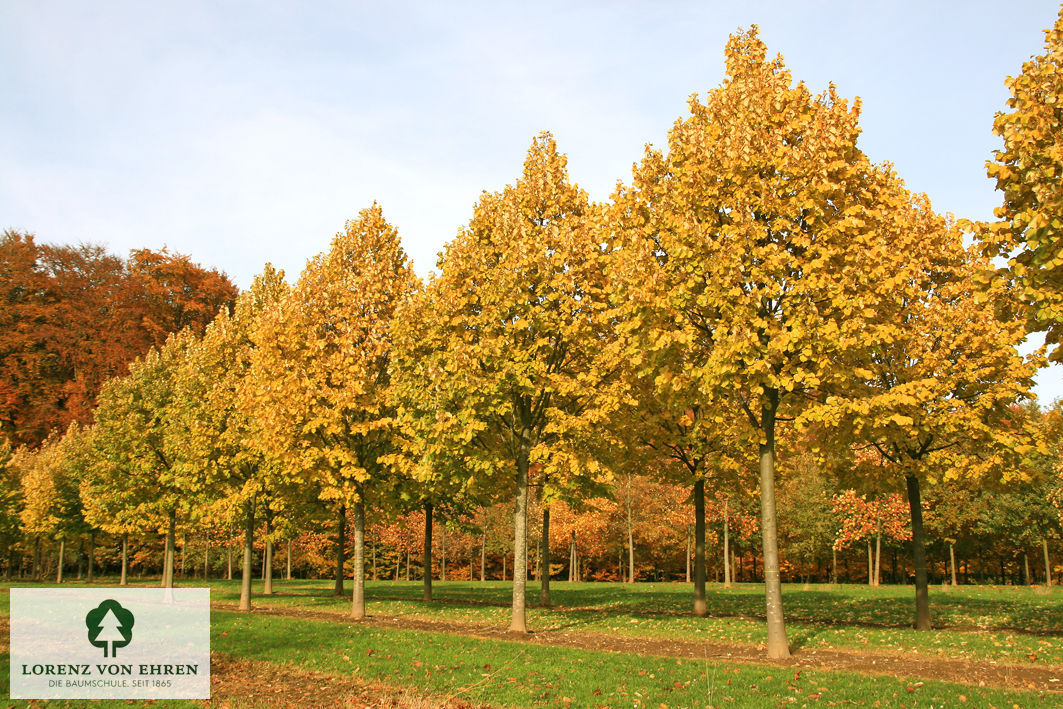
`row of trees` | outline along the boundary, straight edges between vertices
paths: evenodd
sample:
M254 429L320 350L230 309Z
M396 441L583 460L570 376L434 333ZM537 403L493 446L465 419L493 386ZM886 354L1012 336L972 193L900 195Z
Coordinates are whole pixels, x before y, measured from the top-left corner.
M183 330L103 387L93 427L71 429L57 445L74 464L87 525L123 535L146 524L167 530L164 583L172 583L177 521L212 515L241 521L244 528L243 608L250 607L251 558L257 516L270 529L296 521L304 505L327 506L335 517L337 585L342 588L348 518L354 531L352 617L363 617L367 516L425 510L425 567L429 569L433 514L456 519L499 499L512 501L513 599L510 630L524 633L530 504L540 498L542 539L550 539L551 508L564 503L575 509L604 494L622 502L629 519L640 504L634 477L646 476L687 489L693 512L695 614L705 614L707 492L732 491L757 498L770 657L788 655L783 615L776 488L777 454L886 489L904 482L916 588L916 627L930 628L923 500L927 484L1028 477L1052 462L1050 446L1022 402L1043 356L1021 357L1016 348L1039 320L995 317L1020 306L1015 278L1003 276L964 236L992 251L1028 232L1017 216L1009 228L955 223L934 213L926 196L911 194L888 165L875 165L857 148L859 103L794 84L780 57L769 59L755 29L731 37L726 50L727 77L670 130L667 150L650 150L608 203L595 204L567 177L566 162L549 133L535 138L517 183L483 195L426 284L415 276L395 230L375 205L361 212L291 287L270 267L199 335ZM538 563L551 569L551 544L540 545ZM549 574L543 574L540 601L549 604Z

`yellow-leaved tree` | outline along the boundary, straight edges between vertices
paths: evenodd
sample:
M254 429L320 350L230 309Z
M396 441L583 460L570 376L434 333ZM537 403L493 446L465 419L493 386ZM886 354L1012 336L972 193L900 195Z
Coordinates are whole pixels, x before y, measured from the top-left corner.
M1050 359L1063 362L1063 255L1063 12L1062 8L1053 28L1046 31L1045 52L1024 63L1021 74L1005 81L1011 93L1007 112L998 113L994 122L994 133L1003 139L1003 148L995 152L995 162L987 162L987 172L1004 194L1004 205L996 210L996 216L1003 219L980 233L986 256L1008 256L1007 267L987 269L1014 285L1000 312L1003 320L1009 320L1015 314L1025 319L1029 331L1046 331L1046 343L1053 346Z
M659 241L647 230L649 214L638 190L619 190L610 215L615 241L610 273L613 296L616 301L624 377L629 403L616 413L614 429L626 445L616 452L628 460L620 464L654 472L656 478L690 487L694 510L694 615L707 615L705 588L706 482L720 491L733 485L756 465L747 424L738 418L738 411L725 399L717 399L703 389L697 368L689 365L707 359L713 341L699 337L695 324L672 296L677 285ZM725 550L725 583L729 583L729 561Z
M882 229L902 259L892 277L883 282L877 306L877 321L870 325L864 348L851 361L852 381L828 395L824 407L810 411L807 417L855 434L859 440L873 444L883 460L880 470L905 484L911 517L916 588L916 629L931 628L922 505L922 484L945 481L949 474L980 475L1014 471L1015 454L1032 451L1035 443L1009 406L1028 397L1040 357L1023 358L1016 350L1026 336L1022 321L998 322L993 305L1009 295L997 286L984 292L976 286L977 275L988 269L988 262L963 246L963 233L954 223L935 214L925 196L911 196L896 182L894 208ZM967 457L967 466L949 462L957 456Z
M349 507L353 512L355 553L351 617L364 618L364 534L367 503L382 505L391 501L393 473L381 459L394 451L396 434L388 397L393 316L396 309L419 285L396 229L386 221L378 204L361 211L332 241L330 250L311 260L290 292L281 298L277 307L261 311L253 331L249 386L244 395L245 405L252 407L259 424L258 444L269 456L282 462L290 473L318 486L320 498L334 505L341 521ZM338 559L342 569L342 531Z
M198 338L187 328L169 337L161 349L153 349L130 365L128 376L113 379L105 384L99 396L93 431L94 453L104 458L101 464L104 474L93 479L94 484L82 490L82 494L113 496L122 502L124 518L139 518L144 528L165 528L166 540L162 586L173 587L176 527L178 511L194 514L197 509L196 500L203 492L203 480L188 458L188 437L174 414L181 408L179 379L182 365Z
M425 302L433 304L428 317L399 317L396 328L396 385L403 423L422 442L424 460L459 459L446 467L464 470L471 490L495 490L514 502L514 574L510 631L526 633L525 590L528 569L527 524L529 486L548 478L555 488L571 488L591 483L600 472L586 442L598 436L617 397L609 391L615 365L603 354L612 335L603 279L605 251L585 193L568 179L565 156L557 152L555 140L546 132L533 139L520 180L500 192L483 194L469 223L448 246L440 260L441 274L429 283ZM423 386L425 379L435 383L429 390Z
M816 97L801 83L794 85L781 57L770 59L755 27L730 38L726 50L726 79L702 101L691 97L689 114L670 130L667 154L649 150L629 190L631 229L650 242L663 275L657 287L685 328L662 328L645 339L653 350L679 347L683 371L709 407L724 401L736 407L759 442L759 478L769 657L788 657L780 583L775 494L775 423L795 416L824 386L844 383L851 374L841 362L843 353L864 341L864 322L873 315L874 282L892 267L874 227L882 209L875 198L876 186L888 178L885 170L874 168L857 147L859 103L851 105L830 88Z
M260 445L262 425L256 416L258 409L242 405L243 390L256 385L249 381L253 348L251 333L260 314L276 306L288 291L283 272L267 264L262 274L257 276L249 289L238 296L232 316L225 309L207 326L202 339L191 350L182 367L179 380L182 390L181 405L172 416L184 429L188 447L186 453L203 479L203 486L216 514L226 519L239 518L244 530L244 549L239 610L250 610L253 547L256 510L266 500L274 512L282 502L284 488L289 482L277 457ZM271 593L271 567L266 563L266 593Z

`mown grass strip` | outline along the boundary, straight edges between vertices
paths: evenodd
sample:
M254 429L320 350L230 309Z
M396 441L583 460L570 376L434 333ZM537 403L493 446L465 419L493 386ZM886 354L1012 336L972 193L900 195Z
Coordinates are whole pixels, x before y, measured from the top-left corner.
M878 622L892 621L902 589L869 589L849 587L811 592L798 587L785 589L787 608L802 608L817 622L787 621L788 636L794 649L844 649L865 652L915 654L1016 663L1063 666L1063 637L1001 630L923 632L907 628L878 627L852 624L871 620L844 620L851 617L876 618L863 608L880 600L884 608ZM690 589L677 584L649 585L645 589L619 584L562 584L554 591L555 609L529 608L529 626L537 629L753 645L767 642L764 621L732 617L693 618L685 607L677 609L677 601L687 602ZM505 627L508 623L508 587L500 583L457 582L435 583L435 602L420 601L421 584L414 582L369 582L367 593L369 614L449 621L484 627ZM999 628L1007 624L1029 622L1033 631L1044 631L1063 606L1061 594L1040 596L1027 589L968 589L941 594L954 604L952 616L980 620L981 624ZM292 607L346 613L350 602L333 596L323 582L284 582L276 585L281 595L254 598L254 602L265 607ZM710 587L709 597L719 612L728 598L741 610L758 589L753 587L728 589ZM239 590L231 584L212 582L214 601L235 604ZM861 609L837 619L829 615L845 605ZM588 603L605 603L603 607L587 608ZM646 598L655 599L655 606L647 605ZM973 607L961 611L964 601ZM537 595L532 584L529 597ZM1054 630L1063 630L1063 620ZM905 607L910 613L910 598Z
M962 685L833 671L812 671L618 654L423 632L376 628L371 626L263 615L215 612L212 621L214 649L243 657L293 665L320 673L352 675L430 694L515 707L550 706L595 707L601 706L702 707L710 706L761 707L779 704L902 707L941 705L1058 707L1061 695L978 688Z

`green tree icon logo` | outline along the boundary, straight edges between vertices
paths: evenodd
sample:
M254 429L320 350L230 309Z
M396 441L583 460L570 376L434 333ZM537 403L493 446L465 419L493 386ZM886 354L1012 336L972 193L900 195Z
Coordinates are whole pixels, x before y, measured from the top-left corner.
M85 618L85 622L88 629L88 640L93 646L104 648L104 657L115 657L117 648L124 647L131 642L134 623L134 617L132 613L112 598L104 601L97 607L88 612Z

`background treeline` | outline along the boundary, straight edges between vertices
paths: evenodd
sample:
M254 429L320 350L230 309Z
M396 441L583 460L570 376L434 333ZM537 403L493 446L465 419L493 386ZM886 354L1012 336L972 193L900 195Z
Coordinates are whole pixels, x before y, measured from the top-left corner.
M418 277L378 204L362 210L293 283L269 266L203 329L168 320L174 333L100 388L92 423L54 430L42 443L5 452L3 532L9 547L8 573L46 573L45 548L62 558L68 543L84 549L86 574L102 539L125 580L131 567L154 570L143 552L154 550L164 586L200 567L242 576L241 608L251 608L251 579L261 572L269 594L276 569L334 576L337 594L352 579L352 618L365 616L365 578L414 576L419 555L427 600L433 575L506 577L514 585L510 631L526 632L527 577L539 577L539 604L550 605L550 578L691 579L694 615L706 614L705 581L763 580L770 656L787 656L781 580L915 580L915 627L930 629L929 584L938 580L1052 580L1051 545L1060 535L1061 414L1030 405L1033 376L1046 359L1063 359L1057 335L1063 213L1047 195L1060 186L1029 154L1060 135L1060 80L1013 84L1014 99L995 127L1006 140L993 172L1006 197L995 224L974 224L940 216L886 164L872 163L857 146L859 107L829 89L815 96L768 53L754 29L731 37L726 50L727 78L672 126L666 149L651 149L607 202L595 204L568 176L566 159L547 132L534 138L517 181L484 194L426 282ZM1047 330L1047 345L1027 357L1017 351L1029 332ZM1050 35L1050 56L1058 60L1063 32ZM164 534L161 551L144 541Z
M102 382L125 373L127 363L164 342L168 334L189 326L200 333L221 307L231 307L238 290L222 273L196 265L186 256L142 249L132 251L125 260L96 245L67 246L37 243L32 235L7 230L0 237L0 405L0 431L13 443L37 447L52 430L64 430L72 422L89 423Z

